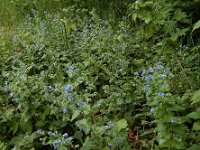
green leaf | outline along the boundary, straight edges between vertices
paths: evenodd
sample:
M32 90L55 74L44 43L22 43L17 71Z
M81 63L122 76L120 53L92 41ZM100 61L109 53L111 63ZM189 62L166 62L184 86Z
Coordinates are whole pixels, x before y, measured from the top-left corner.
M199 149L200 145L196 144L193 144L192 146L187 149L188 150L195 150Z
M192 98L192 104L194 104L200 102L200 90L199 90L195 92Z
M119 120L116 124L116 130L120 131L121 130L127 127L128 125L126 120L124 119Z
M196 122L195 122L193 126L193 130L200 130L200 121Z
M200 112L191 112L193 113L188 114L188 118L189 117L193 119L200 119Z
M148 38L150 38L153 34L155 30L154 24L153 23L149 23L145 28L145 36Z
M84 130L85 133L88 134L90 130L90 126L87 120L86 119L82 119L82 120L77 121L76 124L79 129Z
M186 16L185 12L183 12L179 9L175 11L173 19L179 21L185 18L186 18Z
M95 145L94 144L90 138L86 138L86 139L83 145L80 149L81 150L90 150L94 149Z
M199 28L200 28L200 20L198 21L194 24L192 32Z
M75 110L72 116L71 121L72 121L77 118L80 114L80 111L79 110Z
M136 13L133 13L132 15L132 19L135 23L138 16Z

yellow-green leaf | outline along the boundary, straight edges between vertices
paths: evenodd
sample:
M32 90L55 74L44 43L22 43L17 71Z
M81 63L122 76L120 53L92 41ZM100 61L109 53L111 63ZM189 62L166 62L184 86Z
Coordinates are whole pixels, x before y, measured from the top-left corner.
M192 104L194 104L200 102L200 90L199 90L195 92L192 98Z
M121 129L125 129L127 126L128 125L126 120L124 119L119 120L116 124L116 128L119 132Z
M193 130L200 130L200 121L196 122L195 122L193 126Z
M80 111L79 110L75 110L72 116L71 121L72 121L77 118L80 114Z
M199 28L200 28L200 20L198 21L194 24L192 32Z

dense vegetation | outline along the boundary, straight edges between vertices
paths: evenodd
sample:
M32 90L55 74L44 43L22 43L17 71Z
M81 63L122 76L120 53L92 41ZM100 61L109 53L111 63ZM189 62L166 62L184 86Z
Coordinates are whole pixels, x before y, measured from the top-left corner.
M152 149L173 150L180 149L197 150L200 146L200 36L200 2L196 0L140 0L136 1L130 0L75 0L41 0L14 0L0 0L0 121L0 149L5 150L47 150L51 149L66 150L107 150Z

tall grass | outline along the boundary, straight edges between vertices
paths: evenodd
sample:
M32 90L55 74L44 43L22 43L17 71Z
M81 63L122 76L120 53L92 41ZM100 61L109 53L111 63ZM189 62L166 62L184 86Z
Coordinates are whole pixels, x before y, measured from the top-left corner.
M121 19L126 13L126 9L131 0L117 0L113 1L105 0L84 0L86 1L79 0L73 1L75 0L41 0L43 1L37 0L14 0L16 1L8 0L0 0L0 26L9 29L19 25L20 23L24 22L27 16L31 16L34 17L34 13L36 10L38 15L39 13L42 18L44 16L44 12L48 12L50 14L54 14L64 8L66 8L70 6L74 6L81 9L81 8L85 8L90 10L95 9L98 14L103 18L109 19L108 18L116 20Z

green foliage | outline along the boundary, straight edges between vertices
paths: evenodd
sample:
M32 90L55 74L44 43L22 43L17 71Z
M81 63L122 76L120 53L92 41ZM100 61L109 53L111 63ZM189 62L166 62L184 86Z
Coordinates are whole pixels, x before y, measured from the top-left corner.
M192 13L186 10L191 6L190 1L181 1L143 0L130 2L120 1L94 1L65 1L59 0L51 1L34 1L19 0L7 2L17 9L15 19L19 16L21 24L16 23L15 31L4 34L6 29L1 28L0 47L0 100L0 149L54 149L63 150L73 149L88 150L103 149L107 150L112 149L120 150L137 149L197 149L200 141L200 108L199 104L200 96L200 66L199 40L193 39L199 30L199 21L193 22ZM129 17L123 17L126 13L128 13ZM107 6L107 10L101 11Z

